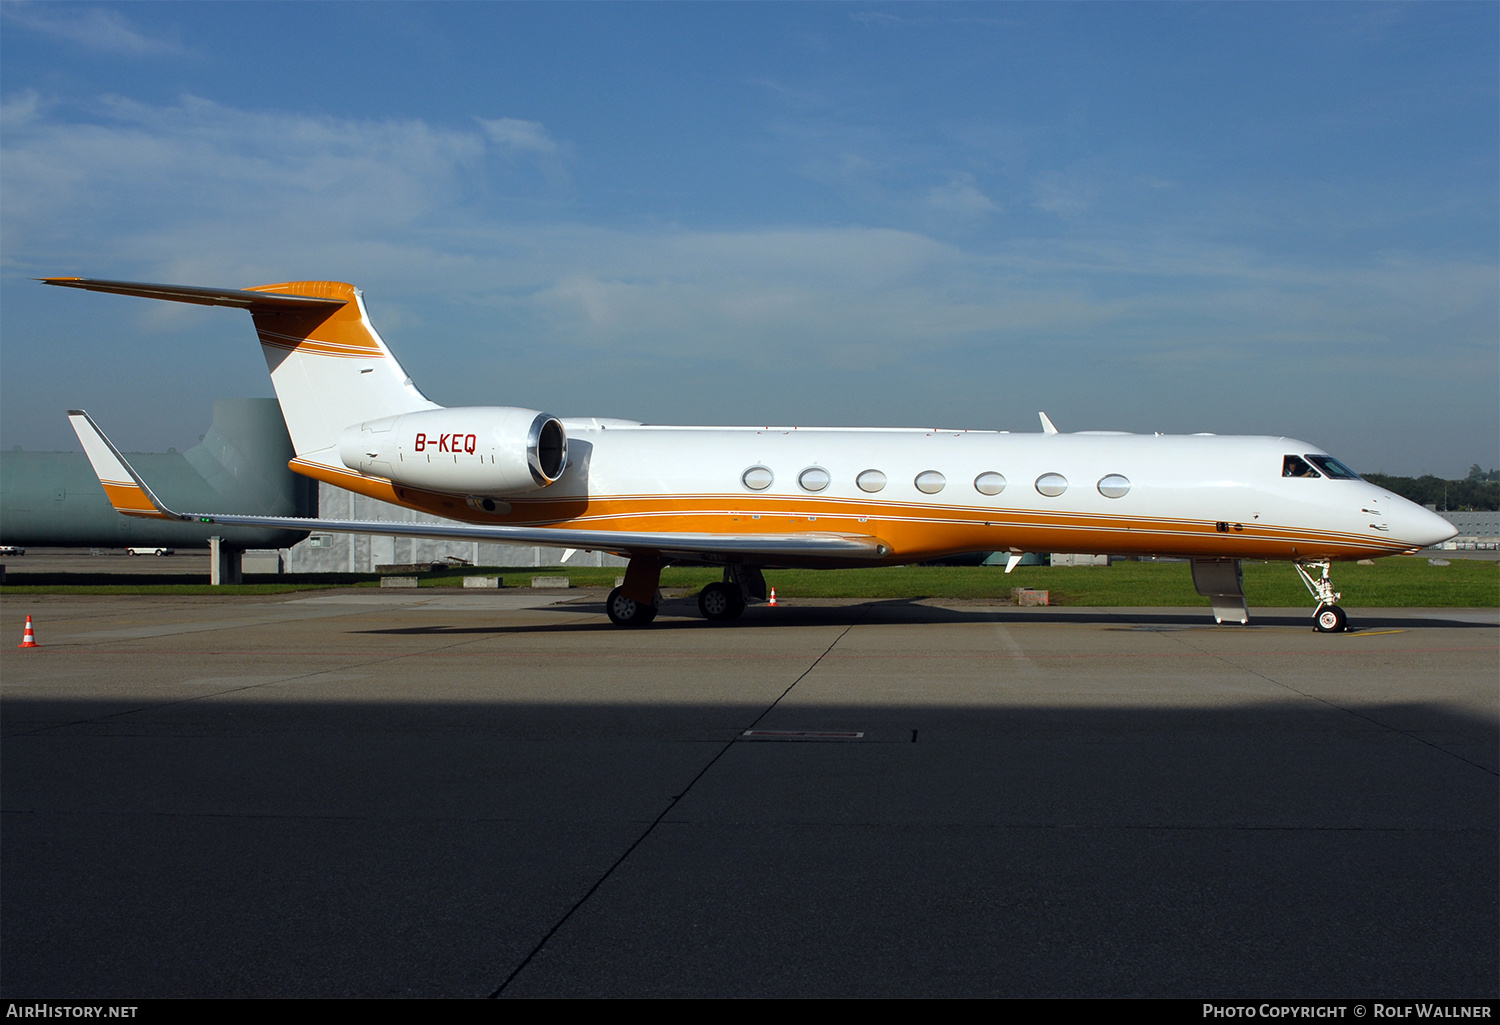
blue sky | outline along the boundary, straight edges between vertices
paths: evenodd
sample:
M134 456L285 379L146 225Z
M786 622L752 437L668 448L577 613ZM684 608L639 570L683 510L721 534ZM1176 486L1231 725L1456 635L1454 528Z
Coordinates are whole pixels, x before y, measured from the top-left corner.
M1035 431L1041 408L1063 429L1286 434L1323 446L1361 470L1462 475L1471 463L1500 466L1500 7L1494 4L71 4L2 3L0 15L0 445L76 449L62 410L87 407L124 448L153 450L195 443L216 397L271 394L248 316L45 288L28 279L56 273L234 287L311 277L351 281L364 289L377 326L420 387L442 404L503 404L658 422L935 425Z

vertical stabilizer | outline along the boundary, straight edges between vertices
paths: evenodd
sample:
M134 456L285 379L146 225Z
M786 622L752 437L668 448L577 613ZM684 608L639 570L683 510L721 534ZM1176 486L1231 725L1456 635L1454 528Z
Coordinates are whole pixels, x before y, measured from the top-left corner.
M250 309L286 424L299 458L344 468L336 447L343 430L351 425L408 412L439 408L419 392L369 321L360 290L346 283L301 281L261 286L245 291L276 294L290 294L342 300L334 309L304 309L269 306Z
M413 411L441 408L423 396L398 364L370 322L359 290L348 283L324 281L285 282L244 289L228 289L67 277L40 279L47 284L201 305L228 306L246 310L252 315L291 440L298 458L343 468L336 446L345 427Z

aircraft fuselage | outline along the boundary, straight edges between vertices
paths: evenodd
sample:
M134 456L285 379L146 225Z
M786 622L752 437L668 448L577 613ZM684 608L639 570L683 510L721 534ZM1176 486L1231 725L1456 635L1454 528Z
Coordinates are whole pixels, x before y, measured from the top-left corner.
M874 535L889 549L876 563L910 562L982 550L1073 551L1105 554L1288 559L1351 559L1410 551L1451 535L1452 527L1436 515L1363 480L1282 476L1285 456L1321 455L1317 446L1290 438L1105 434L1017 434L967 430L669 427L566 418L568 464L555 483L496 503L491 513L474 494L429 488L449 471L456 483L472 483L486 449L462 428L464 409L452 409L458 441L444 446L424 438L397 439L390 451L398 477L419 467L427 489L404 486L315 461L299 460L293 468L343 487L466 522L620 531L678 531L734 534L811 532ZM775 564L825 564L825 560L777 560Z

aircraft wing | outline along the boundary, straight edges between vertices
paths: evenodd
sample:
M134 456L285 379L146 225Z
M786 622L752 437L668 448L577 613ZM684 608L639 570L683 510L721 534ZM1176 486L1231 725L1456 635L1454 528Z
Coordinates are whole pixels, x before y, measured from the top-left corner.
M266 528L471 541L510 543L615 552L650 550L672 555L734 554L772 556L879 558L889 549L872 536L831 534L726 534L582 530L563 528L465 524L456 522L404 522L271 517L233 514L170 513L171 518L193 522Z
M182 513L171 510L157 498L84 410L69 410L69 418L115 510L126 515L222 525L451 540L499 542L615 552L656 551L662 554L877 558L887 555L889 547L873 536L829 533L767 534L726 534L610 531L507 525L475 525L456 522L404 522L324 519L207 513Z

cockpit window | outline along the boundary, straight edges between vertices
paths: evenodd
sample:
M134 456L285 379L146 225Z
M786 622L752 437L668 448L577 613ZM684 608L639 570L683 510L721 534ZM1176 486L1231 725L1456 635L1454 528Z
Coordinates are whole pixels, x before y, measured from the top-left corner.
M1300 457L1296 455L1285 455L1283 465L1283 477L1316 478L1321 476L1315 469Z
M1306 458L1316 465L1329 477L1335 479L1348 479L1355 480L1360 479L1357 474L1332 457L1327 455L1308 454Z

